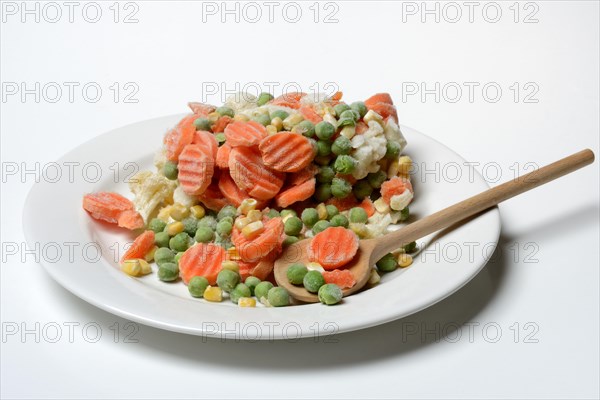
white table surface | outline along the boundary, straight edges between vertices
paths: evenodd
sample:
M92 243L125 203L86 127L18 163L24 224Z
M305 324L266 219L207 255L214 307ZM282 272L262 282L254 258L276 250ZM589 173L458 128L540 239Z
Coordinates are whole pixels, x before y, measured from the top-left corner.
M99 3L102 13L99 23L86 22L81 13L86 3L77 3L70 24L67 6L59 1L63 18L52 24L56 10L37 2L41 20L21 12L21 2L2 2L1 59L2 252L1 283L1 394L3 398L80 398L84 397L185 398L308 398L464 398L599 398L599 206L598 164L501 205L502 231L500 246L488 266L464 288L442 302L406 319L320 341L246 343L181 335L139 325L131 343L126 343L127 321L86 304L53 282L29 253L6 250L24 242L21 224L22 204L35 179L34 175L8 174L9 168L41 168L76 146L112 128L148 118L185 111L185 103L214 87L234 91L252 81L264 86L296 82L306 90L336 81L348 100L363 99L379 90L392 92L398 106L401 123L415 128L450 146L468 160L480 163L493 185L496 166L501 170L500 182L512 178L515 162L522 170L528 161L541 165L583 148L599 149L599 2L538 1L518 4L519 20L516 24L513 2L476 3L471 23L465 3L439 4L440 20L423 12L422 2L338 2L320 5L319 23L315 23L311 3L299 3L302 19L294 24L283 19L281 2L269 23L266 4L258 2L264 14L260 22L250 23L254 10L240 6L241 21L203 13L202 2L137 2L120 5L119 21L134 10L138 23L115 23L111 3ZM80 89L89 82L102 88L102 96L95 104L85 100ZM11 93L24 82L29 89L40 82L40 99ZM431 89L440 83L440 99L411 93L422 84ZM63 87L63 98L52 104L54 95L52 81ZM338 23L322 23L324 16L334 10ZM133 89L138 103L127 103L122 96ZM71 102L64 82L77 82ZM117 103L110 88L116 81L121 89ZM462 98L453 104L456 85L463 89ZM494 19L496 5L503 12L498 23L487 22ZM498 102L492 102L495 86L503 90ZM94 5L86 7L88 21L94 18ZM473 101L464 82L474 82ZM452 24L457 4L463 17ZM537 22L523 23L524 17L532 13ZM91 343L97 327L102 331L98 341ZM57 325L63 335L52 344ZM206 2L205 11L221 5ZM294 18L294 9L288 7L287 19ZM487 84L487 100L480 89ZM218 103L219 94L206 99Z

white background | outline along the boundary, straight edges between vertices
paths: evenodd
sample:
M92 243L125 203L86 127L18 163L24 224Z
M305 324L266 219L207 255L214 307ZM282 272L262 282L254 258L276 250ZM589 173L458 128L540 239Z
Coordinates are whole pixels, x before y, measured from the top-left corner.
M421 21L422 3L336 2L334 7L321 4L317 23L310 3L301 3L302 17L298 23L286 22L280 5L269 23L265 4L260 22L235 21L235 15L203 15L202 2L148 2L121 5L118 24L110 2L101 4L102 16L97 24L85 21L80 2L70 23L67 6L62 6L62 19L52 24L56 12L38 3L41 16L15 14L4 1L1 34L1 79L4 87L1 108L2 203L1 208L2 243L22 243L21 206L36 177L5 174L13 163L29 168L55 160L70 149L112 128L152 117L184 112L187 100L201 99L207 82L231 92L251 82L265 84L296 82L306 90L335 81L350 102L383 90L393 93L402 123L440 140L470 161L501 167L500 182L512 178L515 162L521 171L527 161L542 165L583 148L599 149L599 2L538 1L529 3L497 2L502 17L494 24L495 8L480 1L469 22L468 7L457 2L463 18L452 24L457 9L439 2L440 20L430 13ZM304 398L481 397L598 398L599 390L598 162L590 167L501 205L502 231L500 246L492 261L471 283L444 301L404 320L334 337L333 342L315 341L250 343L202 339L140 326L133 343L124 343L126 321L87 304L55 284L29 254L2 255L0 304L3 333L14 323L28 329L61 324L63 336L56 344L34 334L5 336L1 344L1 393L3 398L134 397ZM65 85L62 98L53 104L54 92L42 93L38 103L33 95L9 95L8 89L23 82L33 89L35 82L79 82L71 103ZM455 91L422 97L409 91L422 83L431 90L438 81L443 86L454 81L463 89L462 97L454 103ZM95 104L83 98L81 87L92 81L104 90ZM98 323L103 335L95 344L84 340L82 325ZM124 102L126 82L137 84L136 103ZM488 83L503 90L497 102L492 88L484 97L481 88ZM122 89L116 103L110 88L117 81ZM137 23L122 23L123 17L134 10ZM496 168L487 168L484 175L494 185ZM476 82L472 101L464 82ZM336 23L323 23L323 18L334 10ZM76 323L72 344L68 337L68 323ZM403 330L416 327L417 334L402 335ZM219 103L222 91L206 100ZM459 330L444 337L456 323ZM120 332L116 344L112 327Z

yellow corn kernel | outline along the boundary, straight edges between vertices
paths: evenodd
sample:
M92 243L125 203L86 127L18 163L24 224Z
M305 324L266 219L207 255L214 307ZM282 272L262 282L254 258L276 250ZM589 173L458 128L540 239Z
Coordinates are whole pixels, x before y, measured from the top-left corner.
M138 259L139 262L141 267L141 275L146 275L152 272L151 266L150 265L146 260L142 259Z
M166 231L170 236L174 236L179 233L183 232L185 228L183 223L179 221L177 221L167 225Z
M351 139L355 136L356 130L355 126L347 126L343 127L340 133L341 135L347 137L345 138Z
M247 215L247 219L251 222L260 221L262 218L262 212L258 210L250 210Z
M256 305L256 301L254 298L248 297L240 297L238 301L238 306L241 307L255 307Z
M407 254L400 254L398 257L398 263L399 267L404 268L408 267L409 266L413 263L413 259L411 255Z
M401 156L398 161L399 163L399 175L403 176L408 177L412 168L412 159L408 156Z
M388 214L391 210L389 206L384 200L381 196L380 198L374 201L373 204L377 212L384 214Z
M249 218L247 217L239 217L235 220L234 225L237 229L241 230L251 222Z
M200 205L196 205L190 208L190 210L192 216L198 219L200 219L204 217L206 213L205 209Z
M369 122L374 121L381 125L383 128L383 119L381 115L372 110L369 110L366 114L363 119L367 126Z
M215 111L216 112L212 112L207 115L207 119L212 123L214 123L220 118L220 114Z
M256 222L252 222L245 226L242 230L242 234L248 239L252 239L262 233L265 229L264 224L260 221L254 221Z
M391 178L397 176L400 170L400 165L398 160L393 160L389 165L387 170L387 174L388 178Z
M275 127L278 130L276 131L281 131L283 128L283 121L280 117L276 117L271 120L271 125Z
M380 281L380 276L375 269L372 269L370 275L368 282L368 284L373 285L375 285L379 283Z
M246 215L247 215L249 211L254 210L258 204L256 199L249 198L245 199L244 199L238 208L238 210L241 214Z
M318 215L318 216L320 220L324 220L327 219L328 215L326 207L324 203L320 203L316 208Z
M156 251L158 248L159 247L155 246L145 255L145 260L148 262L152 262L154 259L154 255Z
M216 302L221 302L223 297L222 296L222 289L219 287L208 286L205 290L203 296L207 301Z
M123 272L131 276L136 277L141 275L141 273L142 269L138 259L132 259L131 260L127 260L122 263L121 268Z
M169 219L172 206L164 206L166 207L161 208L157 216L157 218L163 221L164 222L168 222Z
M242 114L235 114L234 116L234 120L236 121L245 122L249 121L249 119L246 115Z
M231 247L227 249L227 255L228 259L233 261L237 261L241 260L241 258L238 251L235 247Z
M350 229L354 232L361 238L365 238L369 236L369 232L366 226L366 224L362 223L350 223L349 225Z
M188 208L183 205L179 203L175 203L172 208L170 214L170 215L174 220L179 221L183 220L184 219L189 216L190 212Z
M238 271L239 273L239 266L237 262L236 261L232 261L228 260L227 261L223 261L221 265L222 269L225 269L233 271L237 273Z
M287 131L291 131L292 128L299 123L305 119L299 114L291 114L283 120L283 126Z
M278 132L277 128L273 125L267 125L266 128L267 133L270 135L272 135Z

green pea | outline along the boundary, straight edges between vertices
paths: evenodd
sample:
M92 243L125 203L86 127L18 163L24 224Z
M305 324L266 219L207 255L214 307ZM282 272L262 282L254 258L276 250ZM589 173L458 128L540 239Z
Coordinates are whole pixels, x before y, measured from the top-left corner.
M343 112L350 109L350 108L351 107L344 103L339 103L332 108L334 108L335 114L336 116L340 116Z
M318 293L318 297L321 303L328 305L333 305L338 303L342 300L343 294L342 290L338 285L334 284L325 284L319 288Z
M175 253L170 249L166 247L162 247L158 249L157 249L154 255L154 259L158 266L162 265L160 264L172 262L174 261Z
M285 221L284 226L284 231L286 235L295 236L297 236L301 231L303 227L303 224L299 217L290 217Z
M270 209L267 215L270 218L275 218L280 216L280 212L275 209Z
M307 267L303 264L299 263L295 263L290 266L287 271L287 277L290 283L297 285L303 284L304 277L308 272Z
M343 215L339 214L337 215L336 215L330 220L330 224L332 227L336 227L341 226L348 229L349 223L348 219Z
M216 228L216 231L219 235L226 236L231 234L233 227L232 223L228 220L224 219L224 220L219 221Z
M387 179L387 175L384 171L379 171L374 173L369 173L367 176L367 180L372 187L375 188L380 188L383 183Z
M366 114L368 110L364 102L358 101L350 104L350 108L354 111L355 111L359 114L360 118L363 118Z
M265 114L259 114L252 118L252 120L253 120L264 126L266 126L270 124L271 123L271 119L269 115Z
M256 298L260 301L261 298L267 298L269 290L275 286L272 283L267 281L262 281L264 282L260 282L255 288L254 291Z
M185 218L182 222L184 225L184 232L188 234L191 237L195 235L197 228L197 226L198 220L192 217L187 217L189 218Z
M159 264L158 275L159 280L163 281L168 282L176 280L179 276L179 268L177 264L172 262L168 262L160 265Z
M155 243L158 247L163 248L168 248L169 246L170 237L168 233L166 232L160 232L155 234Z
M235 218L237 213L237 208L233 206L229 205L227 205L220 210L217 215L217 220L220 221L225 218L228 217Z
M416 251L417 245L415 241L413 241L402 247L404 248L405 253L412 253Z
M320 121L315 127L315 133L318 138L322 140L329 140L335 133L336 129L331 123L324 121Z
M196 242L203 243L207 243L211 242L214 238L214 231L208 227L204 226L199 226L197 230L194 238Z
M219 273L217 277L217 284L222 290L226 292L230 292L239 283L240 277L236 272L226 269L222 269Z
M360 119L360 115L359 113L354 111L350 109L345 111L337 118L340 120L347 119L351 120L355 122L359 120Z
M266 104L270 101L273 100L274 96L272 94L265 92L261 92L263 93L260 93L257 99L257 104L258 106L262 106Z
M256 286L261 283L261 280L259 278L252 276L248 276L244 282L246 286L250 289L251 295L254 295Z
M317 142L317 154L319 157L323 157L327 156L331 154L331 145L328 141L320 140L318 141Z
M181 258L185 252L179 252L175 255L174 260L179 266L179 262Z
M218 234L215 236L215 240L214 243L224 248L225 249L227 249L233 246L230 236L227 235L223 236Z
M349 210L349 221L352 223L366 223L368 219L368 217L367 213L363 208L359 207L355 207Z
M282 244L284 248L292 244L296 243L300 240L298 237L294 236L286 236Z
M352 149L352 145L350 139L344 136L338 136L340 137L336 138L331 147L331 150L333 154L338 155L345 155L349 154Z
M320 287L324 285L325 283L324 277L322 276L321 272L315 270L311 270L306 273L303 279L303 284L306 289L307 290L312 293L317 293Z
M327 215L328 213L328 218L330 219L336 215L340 214L338 208L334 205L326 205Z
M330 162L331 160L329 156L318 156L313 159L314 163L320 166L327 166Z
M335 176L335 172L332 167L328 166L324 166L320 168L319 172L316 176L316 178L317 182L322 183L329 183Z
M352 157L348 155L341 155L336 158L334 165L334 170L339 173L344 174L351 174L355 169L358 162Z
M282 121L289 116L289 113L283 110L276 110L272 112L271 111L270 117L272 121L275 118L279 117Z
M177 179L178 173L178 171L177 164L171 161L168 161L164 164L163 169L163 173L167 179L172 180L173 180Z
M302 211L301 218L302 222L308 227L312 227L315 223L319 221L319 217L318 212L315 208L307 208Z
M233 303L237 304L240 298L243 297L249 297L252 295L249 287L243 283L238 283L235 287L230 293L230 299Z
M386 144L386 152L385 157L389 159L396 159L399 157L400 151L401 150L400 145L396 142L392 141L388 141Z
M217 132L214 136L219 146L226 142L226 135L222 132L218 133Z
M323 202L331 198L332 196L332 185L328 183L323 183L317 187L314 194L314 198L319 202Z
M406 221L409 217L410 212L408 206L406 207L400 211L400 221Z
M211 215L206 215L198 221L197 226L200 227L207 227L212 230L216 230L217 221L215 217Z
M278 307L285 306L289 305L289 296L288 291L281 287L273 287L268 291L267 298L270 305L274 307Z
M187 249L189 245L189 235L185 232L181 232L170 239L169 246L172 250L179 252L187 250Z
M199 276L193 276L188 283L188 291L193 297L202 298L206 289L209 285L208 281L205 277Z
M292 132L302 134L302 135L310 138L314 136L315 134L315 127L313 123L307 120L303 120L292 128Z
M357 199L361 200L368 197L372 194L373 190L372 186L369 184L367 180L361 180L357 182L356 182L353 187L353 192Z
M194 121L194 125L197 131L198 130L206 131L210 130L211 126L211 124L209 120L205 118L198 118Z
M398 265L396 260L392 254L388 253L379 260L376 264L379 271L384 272L390 272L395 271Z
M334 197L339 198L344 198L348 196L352 191L352 187L349 182L341 178L333 178L331 186L331 193Z
M297 212L291 209L283 209L285 210L281 210L280 214L281 218L284 218L290 215L293 217L297 217Z
M329 221L325 220L321 220L314 224L314 225L312 228L313 233L317 234L323 231L329 227L331 225Z
M157 218L153 218L149 223L147 228L157 233L163 232L167 224L163 221Z
M345 119L340 119L338 122L338 127L341 128L348 126L354 126L356 125L356 121L354 119L350 118L343 118Z
M232 118L233 118L235 114L233 109L229 108L231 107L221 106L216 109L216 112L222 116L228 116Z

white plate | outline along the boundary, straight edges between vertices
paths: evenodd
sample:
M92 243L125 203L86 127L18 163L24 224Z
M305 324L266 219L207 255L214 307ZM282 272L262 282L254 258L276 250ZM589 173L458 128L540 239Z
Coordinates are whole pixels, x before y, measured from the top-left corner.
M291 339L326 335L366 328L410 315L443 299L462 287L480 271L495 249L500 231L499 212L496 208L438 236L432 235L419 241L420 251L411 267L386 274L378 286L347 298L337 306L316 304L277 308L239 308L228 301L217 304L190 297L183 283L167 284L159 281L155 273L138 279L132 278L119 271L117 260L125 244L133 240L132 233L92 220L81 207L84 193L99 191L116 191L131 198L125 181L138 165L140 170L152 168L153 155L160 145L164 132L178 121L181 116L169 116L137 123L108 132L76 148L57 162L63 173L58 181L53 177L34 185L27 199L23 218L25 235L32 249L38 242L42 252L42 264L50 275L61 285L82 299L102 309L134 321L160 328L189 334L252 340ZM479 174L469 169L464 159L440 143L409 128L402 127L408 141L407 154L411 155L417 166L414 178L415 198L411 208L412 218L422 217L488 188L487 184ZM56 258L56 246L62 251L61 258Z

